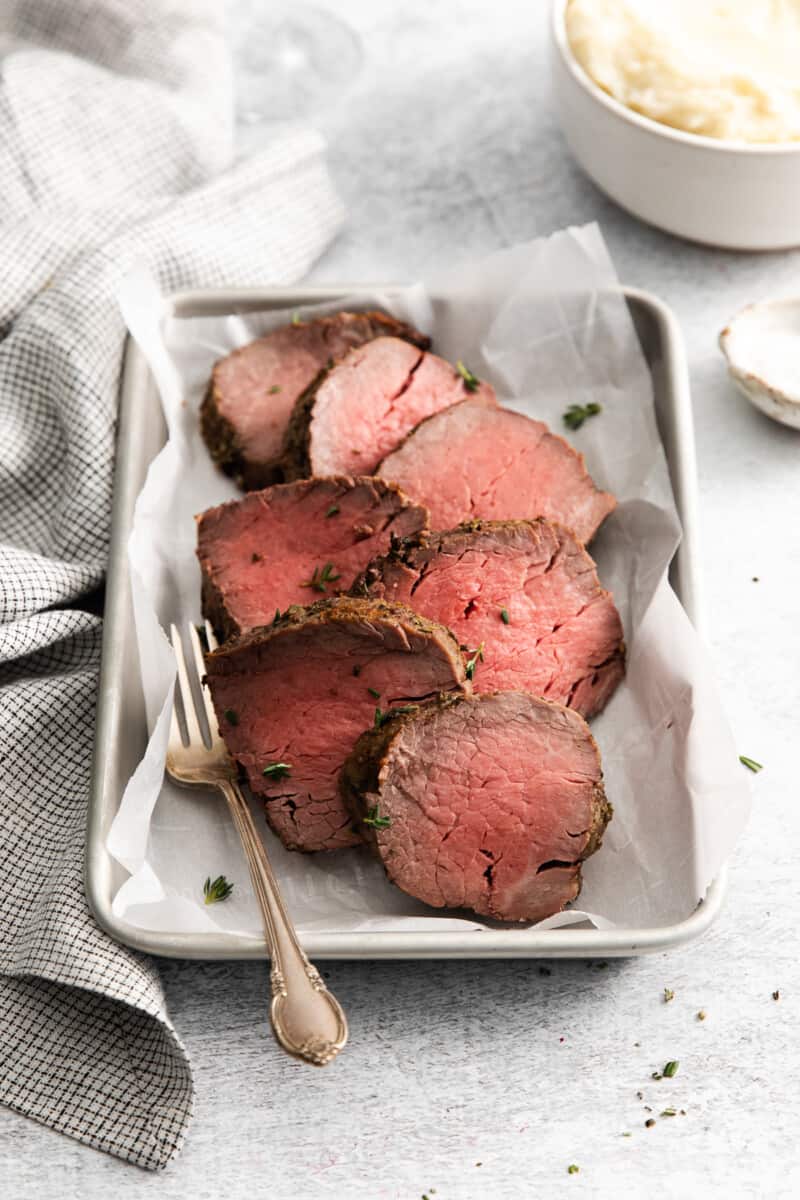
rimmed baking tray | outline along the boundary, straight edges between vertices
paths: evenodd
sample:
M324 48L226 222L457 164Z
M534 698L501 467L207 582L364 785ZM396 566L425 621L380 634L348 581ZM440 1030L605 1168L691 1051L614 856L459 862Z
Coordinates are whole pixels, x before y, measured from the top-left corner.
M142 951L165 956L207 959L267 957L264 938L230 933L174 933L142 930L119 919L112 911L113 897L126 875L106 850L106 838L128 780L144 752L147 734L130 589L127 547L136 501L150 464L166 442L166 427L154 381L139 347L129 338L126 348L120 401L110 554L107 581L104 635L86 849L86 891L98 923L117 940ZM668 949L697 937L707 929L721 909L725 885L724 872L718 876L695 911L680 923L656 928L599 930L574 927L555 929L496 928L423 932L309 932L301 938L308 953L315 958L494 958L627 956ZM623 291L652 377L657 425L664 447L683 536L670 568L671 584L696 628L702 633L697 516L696 462L687 366L680 331L670 310L654 296L631 288ZM187 318L291 308L374 292L374 286L340 286L179 292L165 301L165 315ZM389 295L402 289L380 287Z

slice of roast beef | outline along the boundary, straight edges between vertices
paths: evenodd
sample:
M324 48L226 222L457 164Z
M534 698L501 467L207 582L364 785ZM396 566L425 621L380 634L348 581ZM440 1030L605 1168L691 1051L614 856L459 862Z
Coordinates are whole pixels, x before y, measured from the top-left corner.
M612 811L604 795L599 751L583 719L574 711L521 692L504 692L438 702L391 718L382 728L364 733L346 763L342 778L343 795L392 881L409 894L435 907L469 908L482 915L504 921L539 921L557 912L577 896L581 885L581 862L597 849Z
M334 474L371 474L384 457L392 452L416 425L426 418L471 396L486 405L497 405L493 389L440 358L398 338L384 336L352 350L339 361L322 371L297 403L289 425L286 448L285 472L287 478Z
M246 489L263 487L281 479L280 464L288 422L296 401L326 364L345 355L350 349L387 334L425 348L431 343L424 334L380 311L360 313L346 312L284 326L227 355L215 365L201 410L201 432L214 460Z
M320 601L308 608L294 607L274 623L228 643L207 657L207 676L220 727L231 755L244 767L251 790L265 799L268 822L288 848L308 851L331 850L353 845L360 841L338 791L341 768L361 731L381 721L389 709L452 691L470 691L457 643L449 631L405 608L376 601L340 598Z
M409 502L395 486L373 478L334 477L277 485L210 509L198 517L198 554L202 575L203 614L210 619L221 640L269 623L277 612L295 604L309 604L323 595L334 595L348 589L373 556L388 550L392 536L402 538L427 526L427 510Z
M452 629L473 662L472 671L475 691L523 690L576 709L587 719L601 710L624 675L624 647L621 621L611 595L600 586L593 560L568 529L540 519L534 521L474 522L446 532L424 533L394 544L388 555L374 561L354 586L353 593L405 604Z
M439 413L420 424L398 449L384 459L376 473L385 479L397 482L403 491L429 508L432 527L443 530L472 519L499 520L544 517L570 527L581 542L587 543L616 504L613 496L597 488L586 470L584 457L543 423L506 409L464 403Z

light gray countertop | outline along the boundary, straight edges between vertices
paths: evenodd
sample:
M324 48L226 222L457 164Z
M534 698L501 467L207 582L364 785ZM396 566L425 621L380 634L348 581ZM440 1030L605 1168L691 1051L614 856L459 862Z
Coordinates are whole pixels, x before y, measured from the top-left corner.
M194 1061L198 1095L195 1119L182 1157L161 1176L150 1177L0 1109L0 1172L6 1196L71 1197L321 1197L402 1200L569 1195L628 1197L787 1196L800 1193L800 1155L797 1149L800 983L797 948L800 809L793 745L798 745L798 602L800 587L800 436L757 415L728 385L715 338L728 317L748 300L800 290L800 254L745 256L693 247L647 229L605 200L571 163L550 109L546 61L546 2L328 0L322 6L354 30L364 59L359 74L313 118L329 138L331 166L348 209L348 227L313 273L316 281L403 280L438 261L462 259L576 223L599 220L622 281L658 293L677 313L687 342L695 406L708 626L718 677L740 750L766 765L753 781L754 813L733 861L729 896L723 916L701 942L668 955L604 964L553 961L542 975L537 963L327 963L324 969L350 1016L352 1044L333 1069L317 1072L286 1060L273 1045L266 1026L267 986L263 965L163 963L169 1009ZM646 1106L687 1110L645 1129ZM654 1082L650 1074L674 1057L681 1065L673 1081ZM267 136L263 126L243 130L250 146ZM331 70L347 57L334 37Z

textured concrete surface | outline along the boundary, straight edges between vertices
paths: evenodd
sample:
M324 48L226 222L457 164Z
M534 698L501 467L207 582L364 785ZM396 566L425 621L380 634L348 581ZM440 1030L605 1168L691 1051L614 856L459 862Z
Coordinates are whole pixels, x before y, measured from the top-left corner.
M545 53L547 3L328 1L322 6L350 29L324 36L355 77L309 108L330 141L331 163L351 215L348 228L314 273L319 281L403 279L441 259L457 260L573 223L599 219L623 281L654 291L675 308L690 355L699 459L708 623L719 679L741 751L766 765L753 781L754 815L735 857L726 912L702 942L669 955L627 962L538 964L472 963L326 964L329 980L351 1016L352 1045L332 1071L313 1072L278 1054L265 1028L267 983L261 966L166 963L163 971L170 1009L195 1063L198 1097L195 1121L182 1157L160 1177L150 1177L0 1111L0 1175L8 1195L119 1197L347 1197L351 1200L469 1200L473 1197L784 1197L800 1191L796 1130L800 977L797 946L799 808L794 748L797 744L800 436L761 417L730 389L716 345L717 332L738 306L763 296L800 290L800 254L745 256L693 247L643 227L604 199L570 162L550 108ZM681 1062L673 1080L651 1079L669 1058ZM242 130L249 145L266 136L262 125ZM238 2L232 6L240 31L250 18Z

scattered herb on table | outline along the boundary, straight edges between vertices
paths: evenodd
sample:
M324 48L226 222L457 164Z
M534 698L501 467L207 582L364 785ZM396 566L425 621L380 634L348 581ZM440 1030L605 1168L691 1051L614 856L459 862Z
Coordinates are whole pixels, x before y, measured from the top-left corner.
M650 1077L654 1080L659 1081L663 1078L663 1074L657 1071L653 1071Z
M654 1118L648 1118L644 1123L646 1128L651 1128L655 1126L656 1122Z
M753 576L752 579L753 582L759 582L759 577L755 576Z
M468 680L473 680L478 661L484 662L484 654L485 642L481 642L478 648L474 651L468 651L472 656L466 663L465 673Z
M776 990L772 992L772 998L775 1002L780 1000L780 990Z
M624 1137L628 1138L632 1136L632 1133L629 1131L626 1131L622 1132L621 1136Z
M376 689L372 687L368 687L368 693L376 699L380 699L380 692Z
M308 587L320 593L326 593L328 584L333 584L341 578L340 574L334 574L334 568L332 563L328 562L321 568L315 567L311 579L300 584L301 587Z
M670 1107L661 1111L660 1116L663 1117L673 1117L677 1115L677 1111L674 1107Z
M471 393L475 392L480 386L480 381L468 367L459 359L456 364L456 368L464 383L465 389Z
M679 1062L675 1060L670 1060L665 1065L663 1069L663 1076L667 1078L671 1078L675 1076L679 1067Z
M569 1175L573 1175L579 1173L580 1169L578 1165L574 1164L570 1164L567 1169Z
M363 823L376 829L387 828L391 826L391 819L385 816L381 816L379 812L379 805L377 804L369 809L366 817L363 818Z
M739 755L739 761L753 773L758 773L763 769L763 765L745 755Z
M225 719L230 725L236 727L239 723L239 718L237 712L234 710L229 708L223 711Z
M675 995L674 990L668 988L664 988L664 1002L668 1003L674 1000Z
M510 625L510 617L507 609L505 607L500 610L500 615L501 619L505 625Z
M268 778L277 779L281 779L290 775L292 768L291 764L279 762L269 764L262 769L262 775Z
M705 1010L700 1009L696 1014L699 1021L704 1021L707 1015Z
M328 509L326 513L326 519L334 516L340 512L340 506L337 504L332 504Z
M596 402L591 402L584 406L576 404L569 405L563 415L563 420L565 425L571 430L576 430L580 428L588 418L599 414L602 410L602 405Z
M207 905L223 901L229 897L232 892L234 885L228 882L225 876L221 875L212 881L210 877L206 879L203 887L204 903Z

